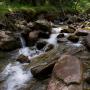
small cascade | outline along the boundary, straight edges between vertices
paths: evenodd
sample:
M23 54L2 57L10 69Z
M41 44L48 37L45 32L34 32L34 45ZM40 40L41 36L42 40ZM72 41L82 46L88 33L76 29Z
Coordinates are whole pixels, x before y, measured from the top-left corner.
M52 34L51 34L49 39L43 39L50 44L53 44L55 47L57 44L57 37L62 29L63 28L60 27L56 28L52 28Z
M30 70L26 69L28 70L25 69L24 71L24 65L17 62L13 63L15 64L10 63L8 64L1 74L3 78L5 78L4 84L2 88L2 90L17 90L21 88L21 87L25 87L26 86L26 82L27 82L32 78L32 74L31 74Z
M21 46L22 48L26 47L26 43L23 37L20 35Z
M35 46L31 48L33 49L30 49L30 48L26 46L26 43L23 37L21 36L23 35L20 35L20 39L22 48L19 49L19 55L23 54L24 55L29 57L27 58L32 58L42 53L42 51L38 50L37 50Z
M21 47L23 47L19 49L19 54L21 55L22 54L26 56L30 57L30 50L27 46L26 48L26 43L24 39L20 33L19 39L20 37Z

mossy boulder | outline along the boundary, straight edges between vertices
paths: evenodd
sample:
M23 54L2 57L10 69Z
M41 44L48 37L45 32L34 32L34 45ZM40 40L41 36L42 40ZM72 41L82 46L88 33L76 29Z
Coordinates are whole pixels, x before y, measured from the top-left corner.
M79 37L75 35L70 35L67 39L72 42L75 43L77 43L79 41Z

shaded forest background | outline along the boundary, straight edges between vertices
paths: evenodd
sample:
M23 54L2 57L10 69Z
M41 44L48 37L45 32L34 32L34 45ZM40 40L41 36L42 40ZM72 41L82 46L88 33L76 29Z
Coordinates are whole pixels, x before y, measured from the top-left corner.
M23 9L21 8L28 9L37 9L41 10L41 9L49 11L53 11L68 12L77 12L81 13L86 12L90 12L90 0L0 0L0 12L12 11L18 9Z

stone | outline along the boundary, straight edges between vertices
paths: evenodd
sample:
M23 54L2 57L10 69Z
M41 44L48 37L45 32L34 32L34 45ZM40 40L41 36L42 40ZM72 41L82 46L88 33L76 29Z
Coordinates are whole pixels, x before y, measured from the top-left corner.
M88 36L84 39L84 43L85 45L88 49L89 51L90 49L90 34L88 34Z
M49 76L52 72L54 66L59 57L59 55L55 53L58 52L57 49L53 49L49 51L48 52L37 57L33 59L32 58L29 66L31 69L31 71L34 77L38 79L43 79L49 77Z
M45 50L46 52L53 49L54 47L54 45L50 44L46 46Z
M88 34L88 32L82 31L77 31L75 35L80 36L87 36Z
M47 32L51 32L51 25L48 21L44 20L37 20L36 22L35 20L34 29L36 30L40 30L45 32L49 31Z
M40 31L39 36L38 34L39 38L48 39L50 36L50 32L44 32Z
M87 70L84 74L84 81L88 84L90 84L90 70L88 68Z
M39 31L33 31L29 33L29 38L32 42L32 40L36 40L38 37Z
M79 37L74 35L69 35L71 36L67 37L68 40L74 43L77 43L79 41Z
M49 83L48 88L47 90L83 90L82 87L82 73L83 69L82 71L82 65L80 61L80 60L73 56L69 55L62 55L61 57L55 65L53 70L52 77Z
M63 35L65 34L61 33L56 37L59 38L63 38L65 36Z
M39 36L40 31L35 31L37 30L29 32L29 35L27 32L26 40L29 46L30 44L31 46L35 45L35 44L38 40L39 39L38 34Z
M14 50L18 48L20 48L20 42L18 38L14 37L13 33L12 33L9 31L0 31L0 50L6 51L10 51Z
M44 46L48 43L44 41L39 41L41 42L37 42L36 46L38 50L40 50L44 48Z
M73 29L65 29L61 30L61 33L74 33L76 31Z
M34 77L40 79L49 77L49 76L51 73L54 66L56 62L52 62L44 66L42 64L40 68L40 66L35 67L31 69L31 73L32 73Z
M0 22L0 29L4 29L6 26L4 23Z
M57 38L57 43L60 43L67 42L67 38L59 38L58 40Z
M17 58L17 62L18 61L21 63L30 63L30 61L28 57L29 56L25 56L22 54Z

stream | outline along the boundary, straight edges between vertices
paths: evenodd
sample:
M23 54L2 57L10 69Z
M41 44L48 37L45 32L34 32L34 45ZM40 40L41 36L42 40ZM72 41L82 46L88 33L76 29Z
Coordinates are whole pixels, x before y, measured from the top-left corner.
M20 63L16 61L13 62L11 59L11 63L10 61L0 74L0 90L18 90L23 87L27 87L27 82L30 81L33 77L30 71L30 69L24 67L28 65L27 63L23 64ZM17 51L18 55L24 54L22 55L28 56L29 59L33 58L45 52L43 51L37 50L35 46L31 48L27 47L26 46L25 40L20 36L20 39L22 48L20 48L18 52ZM62 29L60 27L58 28L54 28L52 29L52 33L49 39L43 39L49 43L55 45L53 46L57 45L57 43L56 38L58 34L59 34ZM78 46L79 47L81 45L79 41L77 44L73 44L74 45ZM73 43L66 43L71 45L73 45L71 44Z

